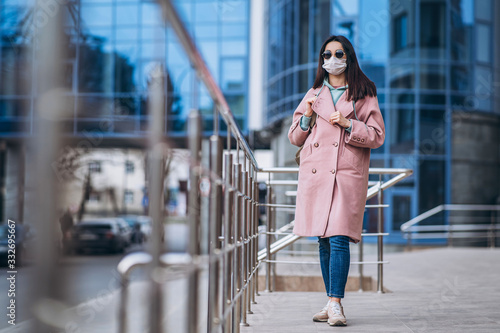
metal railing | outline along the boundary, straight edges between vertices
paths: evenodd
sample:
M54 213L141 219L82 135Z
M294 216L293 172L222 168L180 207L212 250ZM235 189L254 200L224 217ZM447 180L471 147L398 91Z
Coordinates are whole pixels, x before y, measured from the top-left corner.
M377 264L377 292L383 292L383 265L389 262L383 260L383 237L389 235L383 231L383 208L390 207L383 203L383 191L395 185L412 174L412 169L386 168L369 168L369 175L378 175L378 181L370 181L367 193L367 200L377 196L377 204L364 206L369 209L374 208L378 209L377 220L377 232L373 233L369 233L363 232L359 244L358 261L353 261L350 263L358 265L359 279L359 289L363 291L363 265L368 264ZM292 180L275 180L271 179L271 175L275 174L290 173L298 173L299 168L286 168L280 167L258 170L262 173L266 173L268 177L266 184L267 192L265 204L258 204L266 207L267 224L268 228L264 233L266 236L266 247L258 252L258 261L266 263L266 291L270 292L273 291L272 281L275 270L273 265L277 263L299 263L296 261L275 260L275 255L281 250L291 245L303 237L287 232L293 224L293 221L287 224L276 231L276 221L273 217L273 211L277 209L293 209L296 205L282 204L276 204L273 200L273 186L296 186L299 182ZM363 237L377 237L377 261L364 261L363 254ZM387 180L383 180L383 175L395 175ZM319 264L319 262L299 262L302 264ZM283 237L273 242L276 236Z
M186 319L187 331L191 333L200 331L199 314L201 271L208 270L207 332L239 332L240 325L247 325L247 315L251 310L258 289L256 276L260 264L257 260L258 241L258 186L256 178L259 167L247 142L239 129L227 102L177 13L171 1L159 1L165 18L174 30L200 80L204 84L212 99L216 110L227 126L227 142L224 150L218 127L218 116L214 116L214 135L210 137L208 144L202 145L200 111L194 110L189 114L188 127L190 158L188 213L189 234L187 259L179 266L184 267L184 277L188 279ZM127 300L128 276L133 269L140 267L148 269L151 283L150 332L162 332L165 320L162 310L162 281L157 270L167 270L171 265L160 252L161 232L153 233L153 245L150 253L135 253L125 256L119 264L119 270L122 280L119 319L119 333L127 333ZM164 115L163 80L155 80L150 86L150 112L154 120ZM153 124L150 141L151 158L155 161L162 160L161 139ZM202 209L208 209L208 234L206 238L208 245L208 253L202 253L201 214ZM163 184L162 173L151 172L151 183ZM156 214L152 219L158 229L163 220ZM236 151L231 150L231 137L236 143ZM152 205L153 215L159 211L156 206ZM202 155L209 161L206 165L202 161ZM201 200L208 201L208 205L202 205ZM157 193L159 202L162 194Z
M412 240L423 239L445 239L449 246L453 245L453 239L459 239L476 240L480 239L487 240L490 247L495 247L497 233L500 229L500 223L499 219L500 205L485 205L463 204L443 204L435 207L402 224L400 228L407 240L407 248L411 250L412 244ZM448 214L451 212L489 212L488 216L477 217L471 216L467 217L447 216L444 220L446 224L418 225L422 222L443 212ZM464 223L465 220L470 223Z

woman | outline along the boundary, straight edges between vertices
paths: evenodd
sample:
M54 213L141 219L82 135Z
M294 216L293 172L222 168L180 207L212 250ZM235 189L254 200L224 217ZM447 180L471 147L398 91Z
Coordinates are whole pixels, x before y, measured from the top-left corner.
M318 69L313 87L309 90L294 113L288 136L291 143L297 146L303 146L300 156L299 179L295 217L294 234L301 236L318 236L321 271L329 300L326 306L312 317L314 321L326 321L333 326L346 326L346 320L341 303L344 294L350 263L349 242L358 243L361 238L363 215L367 192L370 149L378 148L384 143L385 129L377 98L376 87L360 69L352 44L343 36L330 36L323 44L319 53ZM313 113L316 112L316 120L311 128L310 124Z

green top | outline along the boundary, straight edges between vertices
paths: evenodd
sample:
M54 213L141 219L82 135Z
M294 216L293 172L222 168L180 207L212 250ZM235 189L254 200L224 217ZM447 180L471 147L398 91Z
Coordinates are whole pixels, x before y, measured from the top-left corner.
M330 91L334 105L336 105L336 103L348 87L348 85L343 86L339 87L336 88L329 84L328 80L326 78L324 81L324 85L328 87ZM302 130L307 131L308 130L311 118L304 115L301 118L300 122L300 126ZM350 132L352 128L352 122L350 127L346 128L346 131Z

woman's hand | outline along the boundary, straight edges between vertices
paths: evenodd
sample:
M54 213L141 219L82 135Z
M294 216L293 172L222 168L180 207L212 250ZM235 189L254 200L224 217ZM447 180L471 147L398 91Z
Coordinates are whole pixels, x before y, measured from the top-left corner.
M330 122L332 125L337 124L342 127L346 128L350 127L350 121L343 116L339 111L335 111L337 112L333 112L330 117Z
M306 112L303 114L307 117L311 117L313 112L312 107L312 105L316 99L316 97L312 97L306 100Z

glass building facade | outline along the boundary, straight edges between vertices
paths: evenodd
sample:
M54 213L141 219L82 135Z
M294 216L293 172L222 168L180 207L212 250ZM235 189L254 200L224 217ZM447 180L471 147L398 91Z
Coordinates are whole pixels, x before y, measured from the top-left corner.
M165 128L169 137L185 137L187 129L186 119L190 109L199 108L204 116L204 129L207 135L213 130L213 104L207 92L197 79L179 42L170 28L166 27L161 16L160 6L156 2L144 0L68 0L64 8L66 12L65 35L67 42L65 67L69 116L64 122L64 130L69 136L79 137L97 131L101 136L115 138L144 136L148 121L146 104L149 72L157 64L162 64L166 73L167 113ZM181 0L174 2L216 80L221 87L243 132L247 134L247 94L249 15L249 1ZM32 133L37 95L32 76L36 67L36 27L40 18L50 17L51 11L60 9L49 4L39 12L34 11L34 0L0 0L0 71L2 79L0 83L0 138L11 138L28 136Z
M494 109L492 73L494 69L493 44L494 4L492 0L286 0L268 2L268 104L266 112L268 123L274 124L289 118L314 81L320 49L323 41L332 34L344 35L353 43L362 69L377 86L379 103L386 125L386 140L384 146L372 151L371 167L401 167L414 169L414 175L387 193L385 201L392 206L385 211L385 229L391 233L389 241L400 241L399 227L404 222L440 204L451 203L451 187L452 115L461 112L500 113ZM365 226L368 231L376 231L376 217L367 212Z

